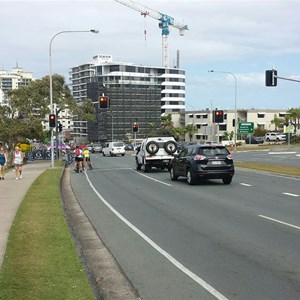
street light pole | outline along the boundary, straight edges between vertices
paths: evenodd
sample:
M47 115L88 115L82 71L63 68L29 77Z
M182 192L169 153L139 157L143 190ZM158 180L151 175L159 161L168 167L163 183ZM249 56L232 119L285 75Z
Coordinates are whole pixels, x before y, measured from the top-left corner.
M235 103L234 107L235 113L235 118L234 135L234 149L236 152L237 148L237 131L236 129L238 125L237 118L237 79L235 74L231 72L225 71L221 71L209 70L208 72L222 73L229 74L234 77L235 83Z
M69 30L61 31L55 34L50 41L49 46L49 71L50 91L50 113L52 114L54 113L53 100L53 91L52 72L52 53L51 49L52 47L52 43L55 37L61 34L66 33L79 33L83 32L96 33L96 35L100 31L93 29L89 30ZM51 166L49 167L54 168L54 151L53 132L53 128L51 128Z

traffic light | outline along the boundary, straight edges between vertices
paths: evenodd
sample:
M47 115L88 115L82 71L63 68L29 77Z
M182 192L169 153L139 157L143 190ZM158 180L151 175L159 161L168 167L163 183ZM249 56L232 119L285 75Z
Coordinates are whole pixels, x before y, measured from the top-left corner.
M100 96L99 99L99 106L101 109L105 109L109 108L109 97L105 96Z
M222 110L214 110L213 113L213 122L216 123L223 123L224 121L224 111Z
M49 114L49 127L51 128L55 128L56 126L56 118L55 114Z
M271 69L273 70L266 70L265 75L265 85L268 86L277 86L277 70Z
M61 132L62 132L62 127L63 129L62 124L61 122L60 122L58 122L58 131Z
M134 132L135 133L139 131L139 126L136 122L134 125L133 123L132 132Z

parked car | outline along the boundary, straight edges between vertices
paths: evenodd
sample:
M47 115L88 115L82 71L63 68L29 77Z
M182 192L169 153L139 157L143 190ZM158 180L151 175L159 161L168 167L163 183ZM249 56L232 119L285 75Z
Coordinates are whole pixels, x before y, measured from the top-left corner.
M199 179L222 179L224 184L230 184L234 175L234 165L232 156L225 146L221 145L195 144L197 145L191 145L185 146L183 150L172 160L169 168L171 181L176 181L181 176L186 178L188 184L191 185L195 184Z
M245 139L245 143L248 144L263 144L264 142L264 138L262 137L249 136Z
M133 151L134 149L133 145L129 144L126 144L125 146L125 150L128 151Z
M285 134L278 133L274 132L269 132L271 133L266 133L265 138L265 140L269 142L274 141L272 142L286 141L286 137Z
M173 137L153 137L142 140L141 146L137 147L136 162L136 169L140 171L143 166L144 172L148 172L154 167L158 169L163 169L168 168L172 159L173 159L178 147L177 143Z
M103 157L104 156L108 155L111 156L115 156L120 155L124 156L125 154L125 144L122 142L109 142L105 144L102 150Z

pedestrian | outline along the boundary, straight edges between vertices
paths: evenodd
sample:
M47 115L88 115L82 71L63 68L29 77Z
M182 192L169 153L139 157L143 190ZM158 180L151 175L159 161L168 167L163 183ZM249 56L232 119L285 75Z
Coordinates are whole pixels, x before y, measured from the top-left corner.
M82 172L83 155L83 153L81 149L80 150L79 146L76 146L76 148L74 152L75 160L75 170L78 174L78 172Z
M22 179L22 168L24 156L23 153L17 145L13 154L13 162L15 169L16 180L21 179Z
M4 179L5 174L5 170L7 163L7 156L5 152L4 148L1 144L0 149L0 180L4 180L5 178Z

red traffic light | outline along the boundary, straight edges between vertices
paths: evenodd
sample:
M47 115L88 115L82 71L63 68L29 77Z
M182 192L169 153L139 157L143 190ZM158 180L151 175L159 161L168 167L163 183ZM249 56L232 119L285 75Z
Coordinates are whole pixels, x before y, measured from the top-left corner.
M139 130L139 125L138 124L134 124L132 130L134 132L138 132Z
M216 123L223 123L224 121L224 111L222 110L214 110L213 113L213 122Z
M49 127L51 128L55 128L56 126L56 118L55 114L50 114L49 117Z
M100 96L99 99L99 104L100 108L108 108L109 106L109 98L106 96Z

